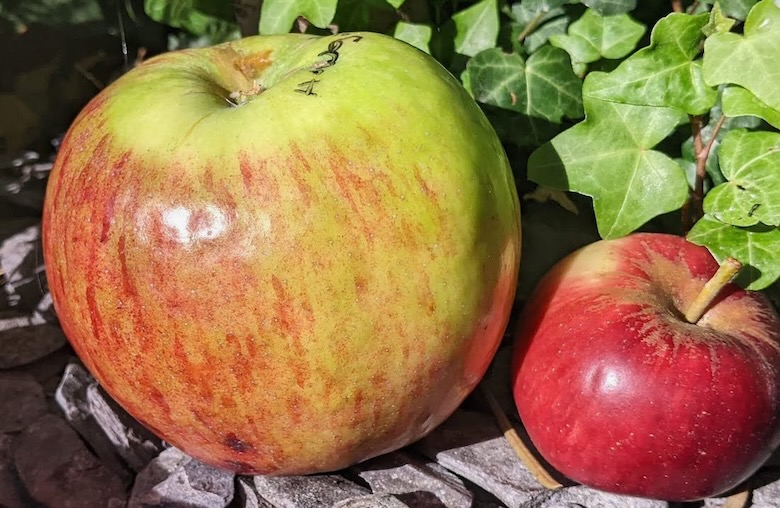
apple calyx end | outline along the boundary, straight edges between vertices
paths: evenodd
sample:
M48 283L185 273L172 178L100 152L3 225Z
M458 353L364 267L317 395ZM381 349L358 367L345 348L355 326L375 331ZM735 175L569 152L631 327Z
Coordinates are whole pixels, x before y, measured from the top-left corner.
M256 80L252 80L251 87L247 90L236 90L231 92L228 96L227 100L232 107L239 107L244 105L263 93L266 89Z

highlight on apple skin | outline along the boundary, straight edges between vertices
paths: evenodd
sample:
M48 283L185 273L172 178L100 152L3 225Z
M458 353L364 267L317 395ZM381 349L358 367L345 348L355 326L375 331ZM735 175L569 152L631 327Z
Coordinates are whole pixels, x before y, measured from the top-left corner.
M129 412L164 439L206 463L243 473L298 474L335 470L403 446L425 435L451 414L482 377L501 340L513 302L520 255L519 205L512 174L501 144L482 111L456 80L429 55L390 37L366 32L322 37L297 34L252 37L214 47L170 52L146 61L106 88L85 107L66 134L48 185L43 222L47 275L60 322L78 354L106 390Z
M765 296L728 284L696 324L685 320L684 313L709 278L718 270L718 264L706 249L673 235L646 233L590 244L559 262L541 281L528 302L517 329L512 371L514 398L522 421L539 453L559 472L579 483L605 491L671 501L695 500L717 495L739 485L764 463L780 443L780 318Z

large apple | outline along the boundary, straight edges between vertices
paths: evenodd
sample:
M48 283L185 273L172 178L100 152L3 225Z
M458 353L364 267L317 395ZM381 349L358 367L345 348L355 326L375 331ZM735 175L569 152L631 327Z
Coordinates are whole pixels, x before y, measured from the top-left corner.
M323 37L304 35L258 36L203 49L172 52L147 61L113 83L86 106L68 132L50 177L44 213L44 251L53 300L65 332L88 368L119 403L161 437L207 463L244 473L299 474L337 469L402 446L423 436L448 416L481 379L500 341L513 301L520 253L518 199L505 152L485 116L456 80L429 55L392 38L367 32Z
M682 317L719 266L706 249L677 236L645 233L591 244L562 260L543 278L528 302L517 331L513 371L513 391L520 417L538 451L554 468L575 481L606 491L673 501L691 500L719 494L739 484L761 466L778 444L780 437L780 320L769 302L759 293L745 291L730 283L695 324Z

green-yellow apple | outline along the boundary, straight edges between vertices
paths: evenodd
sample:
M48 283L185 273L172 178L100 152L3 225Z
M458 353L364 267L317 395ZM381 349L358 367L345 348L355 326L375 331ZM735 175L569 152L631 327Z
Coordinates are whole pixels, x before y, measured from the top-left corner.
M245 473L298 474L337 469L402 446L423 436L449 415L482 377L501 339L513 301L520 253L518 198L506 156L486 117L455 79L431 57L393 38L367 32L321 37L305 35L257 36L208 48L171 52L146 61L105 89L86 106L68 131L49 181L44 214L44 251L49 282L61 324L80 357L109 393L134 416L166 440L207 463Z
M703 287L718 269L718 264L706 249L677 236L646 233L590 244L561 261L544 277L529 300L518 329L513 369L513 390L520 417L539 452L555 468L575 481L607 491L672 501L691 500L716 495L734 487L758 469L780 443L780 319L768 300L758 293L745 291L732 284L726 286L697 321L684 318Z

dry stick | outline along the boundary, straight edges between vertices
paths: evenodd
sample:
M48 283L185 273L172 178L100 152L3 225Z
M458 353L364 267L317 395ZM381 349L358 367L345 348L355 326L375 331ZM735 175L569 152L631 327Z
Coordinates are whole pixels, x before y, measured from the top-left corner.
M721 291L736 275L742 267L741 262L731 256L725 259L716 272L705 284L685 313L685 319L690 323L697 323Z
M684 12L681 0L672 0L671 2L673 11L676 13L680 13Z
M694 151L696 162L696 169L694 187L690 201L686 203L683 209L683 225L686 230L690 228L697 220L703 216L704 180L706 176L706 163L718 134L727 118L722 114L711 132L710 138L705 147L702 136L703 120L701 116L690 116L690 120L694 144Z
M542 464L538 461L519 436L516 430L503 411L493 395L484 385L481 385L481 390L491 409L505 437L516 454L528 469L537 481L546 489L557 489L563 486L552 477Z

